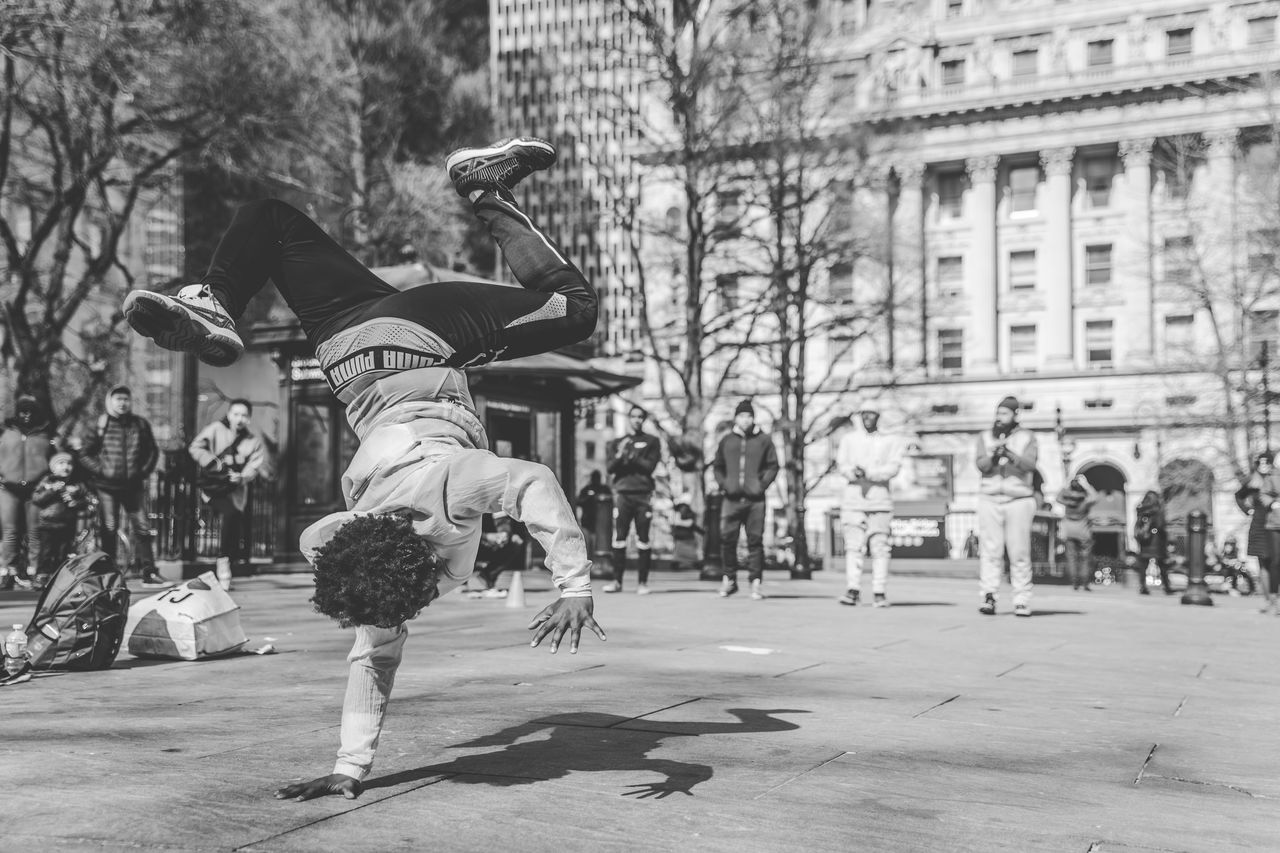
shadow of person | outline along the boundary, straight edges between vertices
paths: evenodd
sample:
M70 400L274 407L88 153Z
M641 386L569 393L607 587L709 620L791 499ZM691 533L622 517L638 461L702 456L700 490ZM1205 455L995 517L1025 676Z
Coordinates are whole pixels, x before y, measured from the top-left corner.
M678 792L692 797L692 787L713 777L712 766L647 756L669 738L778 732L798 729L800 725L778 718L774 715L810 713L792 709L728 709L738 722L644 721L653 729L621 728L624 723L637 722L636 718L593 712L546 716L450 747L454 749L505 747L500 750L462 757L446 762L404 771L366 781L365 789L392 787L441 775L456 783L489 785L501 787L524 785L560 778L572 772L641 771L663 774L663 781L631 784L622 796L661 799Z

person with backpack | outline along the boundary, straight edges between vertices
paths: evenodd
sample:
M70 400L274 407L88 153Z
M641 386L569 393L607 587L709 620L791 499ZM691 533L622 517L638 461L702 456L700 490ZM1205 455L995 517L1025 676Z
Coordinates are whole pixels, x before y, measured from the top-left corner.
M221 518L220 556L229 558L233 567L248 565L249 547L244 535L244 511L247 504L249 483L260 477L268 460L263 440L251 428L252 406L248 399L238 398L231 401L224 417L207 425L190 444L188 451L198 467L202 498Z
M33 396L22 395L17 398L14 416L6 421L0 436L0 555L0 588L31 589L40 547L37 507L30 500L38 480L47 472L49 458L55 451L53 427L48 413ZM20 544L21 533L25 533L27 548L25 571L21 571Z
M94 498L86 485L80 472L76 470L73 455L60 451L49 458L48 471L37 484L32 496L32 503L38 510L39 552L35 581L41 587L68 557L73 550L79 522L92 507Z
M117 385L108 392L105 402L105 413L82 430L70 443L79 463L87 472L100 501L100 547L113 561L117 561L119 530L122 512L128 514L136 556L140 564L144 587L165 586L166 582L157 573L152 545L152 532L144 505L145 486L158 461L159 453L149 422L132 411L133 402L131 390L127 386Z
M1156 491L1148 490L1137 506L1134 529L1134 537L1138 545L1139 595L1150 595L1146 570L1151 560L1155 560L1166 596L1174 593L1169 584L1169 562L1167 532L1163 501Z

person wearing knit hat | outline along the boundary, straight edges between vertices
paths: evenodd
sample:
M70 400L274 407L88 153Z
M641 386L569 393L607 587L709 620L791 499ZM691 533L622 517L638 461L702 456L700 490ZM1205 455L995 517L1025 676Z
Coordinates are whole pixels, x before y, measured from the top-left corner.
M37 508L30 501L36 484L46 471L49 457L54 452L53 427L47 411L35 397L24 394L15 399L15 415L6 421L0 436L0 588L32 588L37 571L36 560L40 545ZM26 559L24 568L21 545L24 537L26 542Z
M738 564L737 544L741 530L746 530L748 557L748 575L753 600L763 600L762 579L764 558L763 535L765 520L765 493L779 472L778 458L771 437L757 428L750 400L743 400L735 409L733 429L721 438L713 462L713 472L723 495L721 507L721 552L723 567L722 583L718 595L727 597L738 592L737 578Z
M978 501L978 525L980 540L980 592L982 599L979 611L985 615L995 615L997 603L996 593L1000 585L1006 551L1009 559L1015 616L1031 617L1032 574L1031 567L1031 529L1036 507L1033 485L1039 448L1034 435L1019 425L1017 418L1019 404L1016 398L1008 395L997 404L993 428L978 434L975 451L976 464L981 476Z
M48 471L36 486L32 496L32 503L38 510L39 549L34 582L42 586L50 576L71 554L80 520L90 512L93 498L75 467L74 456L70 453L59 451L49 458Z

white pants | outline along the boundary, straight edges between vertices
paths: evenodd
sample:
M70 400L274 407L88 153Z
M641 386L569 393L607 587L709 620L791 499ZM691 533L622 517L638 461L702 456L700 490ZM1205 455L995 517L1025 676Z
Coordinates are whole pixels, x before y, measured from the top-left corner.
M1036 506L1035 500L1031 497L1002 501L979 495L977 513L980 542L980 591L983 596L998 590L1003 572L1003 557L1007 549L1009 559L1014 605L1030 604L1032 593L1031 547L1031 528Z
M860 590L864 551L869 551L872 565L872 594L884 594L886 590L891 551L889 540L892 512L867 512L842 510L841 516L846 558L846 589Z

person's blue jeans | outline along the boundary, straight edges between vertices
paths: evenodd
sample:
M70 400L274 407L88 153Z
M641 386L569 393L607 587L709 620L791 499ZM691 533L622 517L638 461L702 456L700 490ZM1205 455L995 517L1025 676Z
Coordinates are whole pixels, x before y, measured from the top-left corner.
M745 529L747 542L748 579L754 581L762 578L764 561L763 535L765 523L765 502L761 500L736 500L725 498L721 507L721 548L723 567L723 575L735 581L739 566L737 548L740 530Z
M20 535L25 533L27 547L25 564L28 574L34 574L39 552L40 539L38 527L39 508L5 488L0 488L0 567L15 570L24 565L20 551Z
M126 513L129 519L135 556L143 573L150 574L156 570L152 543L152 533L143 504L143 489L139 487L118 491L99 489L100 513L100 548L118 564L118 549L121 514ZM129 566L119 566L121 571L127 571Z

